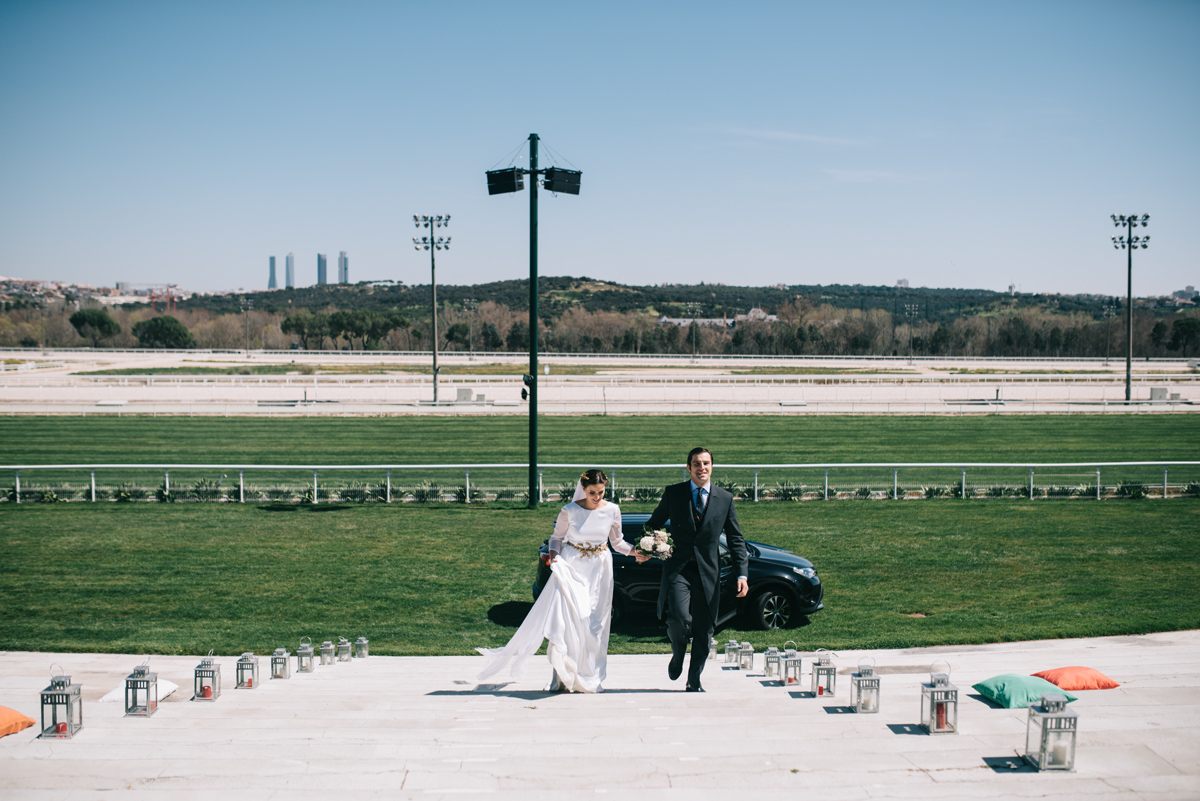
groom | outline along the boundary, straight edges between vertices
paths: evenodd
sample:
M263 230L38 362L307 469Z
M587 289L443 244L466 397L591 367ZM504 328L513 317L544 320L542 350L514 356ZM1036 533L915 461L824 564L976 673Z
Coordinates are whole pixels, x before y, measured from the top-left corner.
M689 638L691 642L691 656L686 687L688 692L703 692L700 681L719 608L719 537L724 530L737 574L737 597L744 597L748 591L748 554L737 520L732 494L710 482L714 459L708 449L697 447L688 454L687 469L691 480L666 487L658 506L644 526L646 531L660 529L670 519L674 551L664 565L658 601L659 618L668 609L668 634L672 647L672 656L668 669L669 678L674 681L681 675Z

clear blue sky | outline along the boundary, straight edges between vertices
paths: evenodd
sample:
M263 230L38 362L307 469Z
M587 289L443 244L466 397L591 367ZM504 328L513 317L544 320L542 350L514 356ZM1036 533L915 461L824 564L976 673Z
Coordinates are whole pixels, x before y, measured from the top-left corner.
M1160 294L1200 282L1200 6L1196 0L985 2L545 2L327 3L8 0L0 5L0 275L111 285L117 281L174 283L197 290L266 288L268 256L295 253L299 286L316 282L316 253L327 253L332 278L339 250L349 251L351 278L428 283L428 256L412 249L412 214L451 213L453 247L439 259L438 283L474 283L527 276L527 193L488 197L483 171L502 165L532 131L565 160L541 159L584 171L580 197L541 195L541 272L633 283L862 284L1004 288L1013 281L1022 292L1125 292L1125 256L1112 249L1110 213L1151 213L1151 248L1135 255L1135 295Z

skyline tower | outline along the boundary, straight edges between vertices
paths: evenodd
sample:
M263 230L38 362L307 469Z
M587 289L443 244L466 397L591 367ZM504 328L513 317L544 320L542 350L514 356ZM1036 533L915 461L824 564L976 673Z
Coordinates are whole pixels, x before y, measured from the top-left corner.
M327 284L327 258L325 254L317 253L317 284Z
M285 266L285 284L286 288L295 288L294 254L289 252L286 257Z
M338 273L338 283L344 284L348 283L348 259L346 251L340 251L339 254L337 267Z
M276 275L276 258L273 256L269 256L269 272L268 289L272 290L277 288Z

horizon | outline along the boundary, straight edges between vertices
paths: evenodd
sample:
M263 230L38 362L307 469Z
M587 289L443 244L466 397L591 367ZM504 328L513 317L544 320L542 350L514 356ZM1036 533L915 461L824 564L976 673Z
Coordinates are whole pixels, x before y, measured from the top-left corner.
M477 2L425 7L368 2L337 8L282 3L166 5L120 0L98 5L13 0L0 7L0 93L8 123L0 133L0 271L71 283L170 283L201 291L265 289L272 254L281 285L286 254L295 253L297 287L314 285L317 254L348 253L351 275L418 284L430 274L428 253L412 251L412 214L452 214L453 249L439 256L439 283L468 285L528 277L528 192L488 197L485 170L526 163L528 133L541 135L541 164L582 170L580 196L541 194L539 260L545 274L608 274L617 284L741 282L753 286L850 284L949 287L972 284L1000 293L1125 295L1126 252L1112 249L1112 213L1150 213L1151 247L1134 257L1133 294L1153 298L1200 283L1195 253L1200 252L1200 153L1197 149L1200 4L1154 0L1131 7L1111 0L966 5L930 0L897 5L872 0L852 5L764 2L734 8L711 2L648 6L619 1L600 8Z

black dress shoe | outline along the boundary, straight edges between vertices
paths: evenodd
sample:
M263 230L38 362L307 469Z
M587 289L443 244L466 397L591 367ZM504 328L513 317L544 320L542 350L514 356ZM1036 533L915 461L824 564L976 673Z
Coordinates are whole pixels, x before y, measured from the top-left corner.
M704 688L698 683L694 684L686 684L685 691L688 692L705 692Z
M668 667L668 673L670 680L676 680L681 676L685 653L673 654Z

